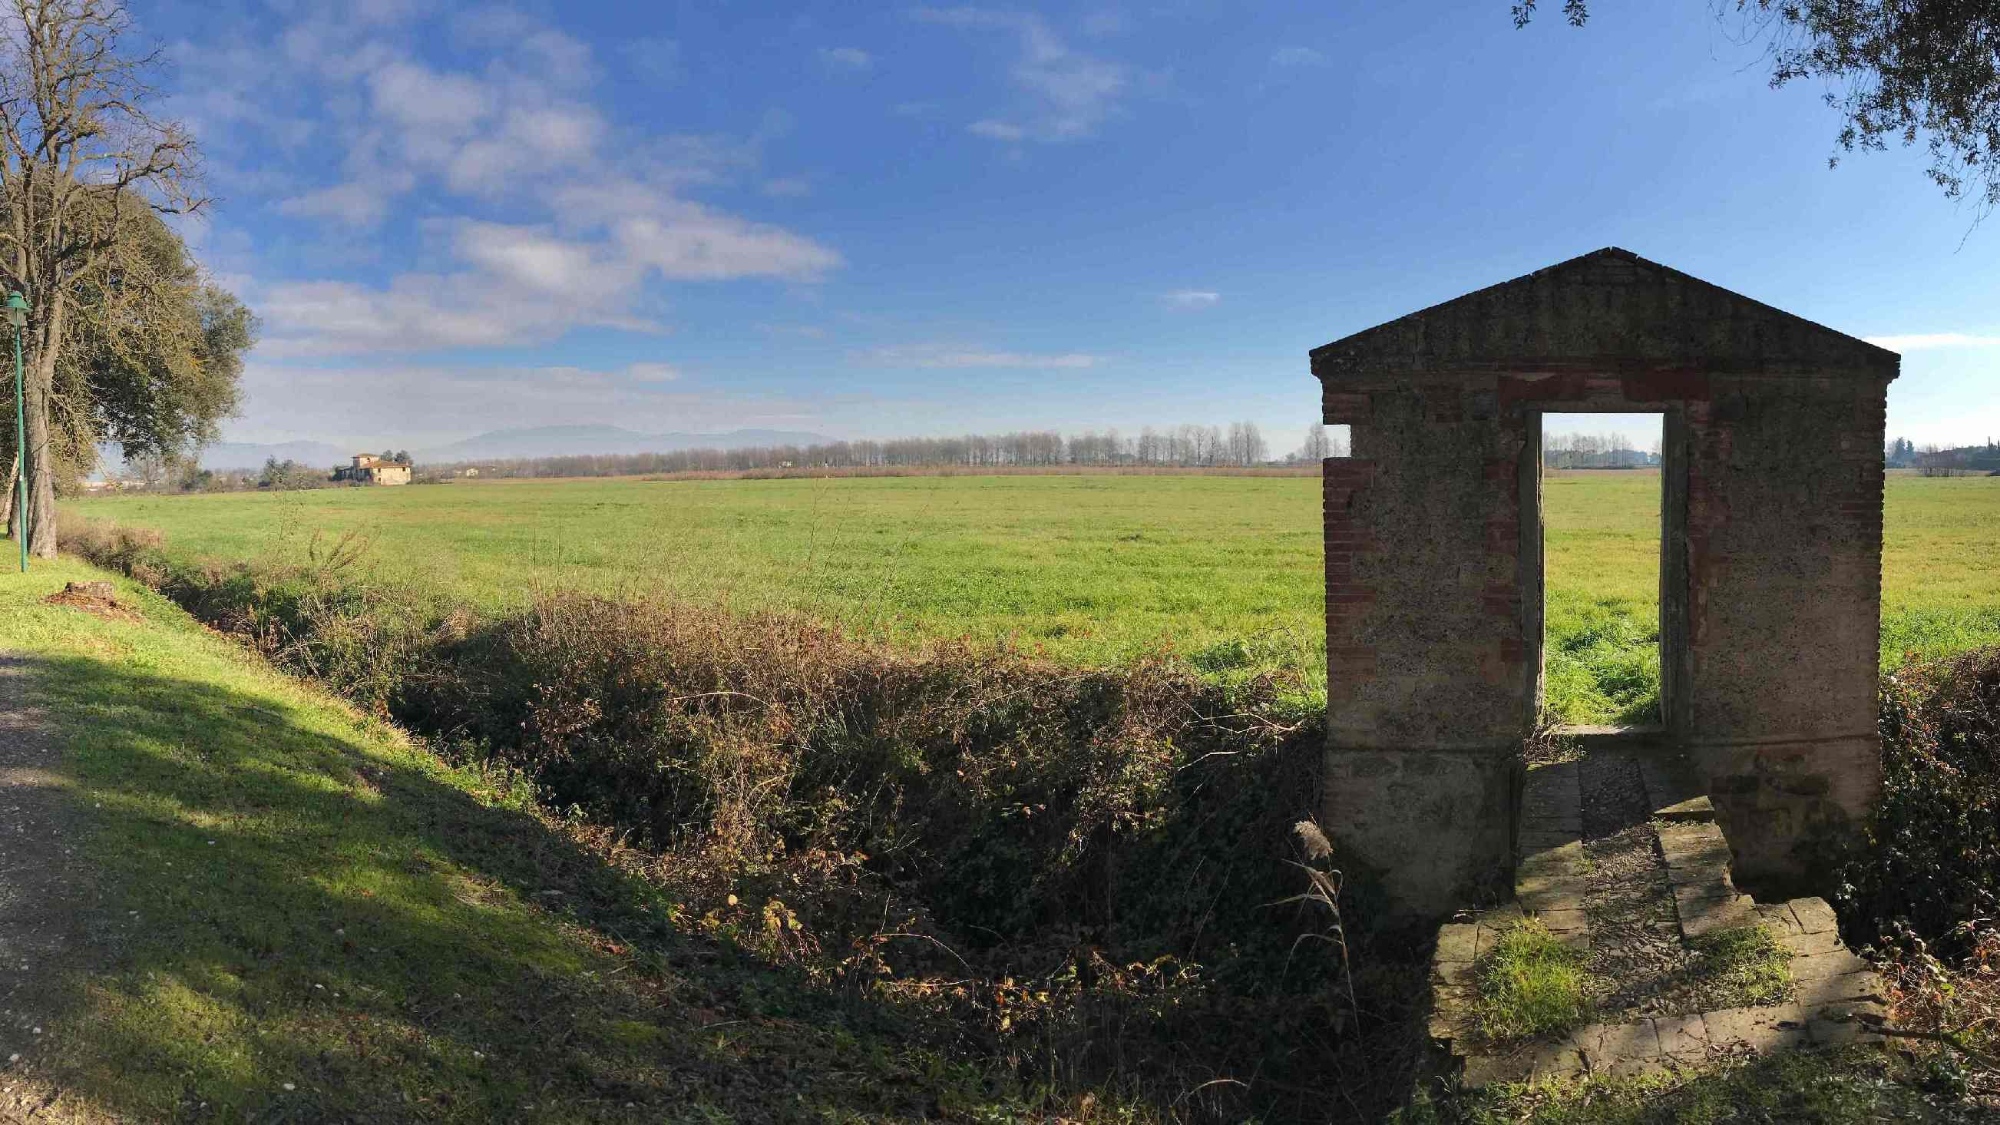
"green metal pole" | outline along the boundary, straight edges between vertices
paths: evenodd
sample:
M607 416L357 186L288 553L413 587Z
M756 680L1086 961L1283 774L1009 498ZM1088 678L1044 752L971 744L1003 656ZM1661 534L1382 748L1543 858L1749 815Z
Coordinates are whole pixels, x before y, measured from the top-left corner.
M20 465L16 511L21 573L26 573L28 569L29 542L29 524L27 508L28 484L27 478L28 464L26 457L23 361L22 356L22 330L17 326L14 333L14 353L16 373L17 439L17 455Z

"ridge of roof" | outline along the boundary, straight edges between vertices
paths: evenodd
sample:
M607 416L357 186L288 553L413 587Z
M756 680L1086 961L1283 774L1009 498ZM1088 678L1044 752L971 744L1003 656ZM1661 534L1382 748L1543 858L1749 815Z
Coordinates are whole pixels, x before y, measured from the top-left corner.
M1313 370L1321 376L1376 361L1392 368L1447 370L1509 363L1580 362L1606 357L1632 362L1707 363L1722 369L1801 368L1828 366L1835 370L1868 370L1893 377L1901 361L1897 353L1616 246L1608 246L1445 300L1312 349ZM1571 279L1612 261L1645 272L1663 284L1646 294L1627 284L1576 285Z

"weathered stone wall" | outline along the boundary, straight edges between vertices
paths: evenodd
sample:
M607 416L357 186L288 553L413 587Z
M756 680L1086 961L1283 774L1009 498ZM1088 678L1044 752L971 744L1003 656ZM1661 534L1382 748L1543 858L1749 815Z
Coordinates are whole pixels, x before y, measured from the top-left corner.
M1867 379L1716 376L1709 400L1687 403L1688 648L1684 743L1708 781L1736 856L1737 879L1754 892L1790 893L1809 889L1810 857L1792 855L1794 846L1863 817L1880 789L1879 739L1876 733L1885 383Z
M1407 913L1435 915L1505 892L1516 816L1517 750L1539 707L1542 632L1540 414L1553 411L1653 410L1666 414L1662 576L1663 708L1668 733L1704 770L1748 889L1789 893L1812 883L1801 845L1857 821L1881 783L1874 724L1881 533L1883 407L1895 355L1629 254L1609 249L1437 306L1314 351L1326 423L1352 426L1354 456L1325 463L1329 710L1326 820L1352 856L1383 872L1389 891Z
M1517 407L1502 412L1493 380L1448 380L1413 381L1327 400L1328 422L1350 425L1353 456L1325 461L1327 643L1330 669L1327 822L1367 862L1385 872L1392 895L1416 913L1431 914L1505 892L1511 882L1512 814L1520 739L1533 727L1538 666L1524 630L1521 463L1539 455L1539 440L1529 440L1530 415Z

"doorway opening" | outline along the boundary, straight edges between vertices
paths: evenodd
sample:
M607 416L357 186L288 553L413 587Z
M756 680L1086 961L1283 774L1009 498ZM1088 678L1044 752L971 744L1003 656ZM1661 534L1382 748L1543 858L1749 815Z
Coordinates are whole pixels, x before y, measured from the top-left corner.
M1541 522L1543 622L1542 710L1556 722L1571 727L1653 728L1662 725L1662 617L1661 606L1664 416L1659 413L1548 413L1541 417Z

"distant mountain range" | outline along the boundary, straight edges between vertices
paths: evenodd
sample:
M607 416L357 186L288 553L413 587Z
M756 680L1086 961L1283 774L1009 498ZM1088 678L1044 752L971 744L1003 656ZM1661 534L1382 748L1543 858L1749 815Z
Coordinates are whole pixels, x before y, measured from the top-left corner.
M314 466L331 466L348 462L353 452L327 443L312 441L293 441L269 444L221 442L205 447L200 454L199 463L202 468L216 470L261 468L267 459L290 460Z
M823 435L808 432L744 429L712 434L690 433L647 434L607 425L541 427L494 431L432 449L410 450L418 464L585 455L617 455L708 448L720 449L815 444L830 441ZM220 443L204 448L199 463L209 469L259 469L269 457L329 467L347 462L356 450L315 441L297 441L272 444Z
M588 426L555 426L490 432L435 449L412 453L416 460L434 463L515 458L535 458L559 456L657 453L706 448L720 449L815 444L830 440L816 433L745 429L713 434L685 433L645 434L607 425Z

